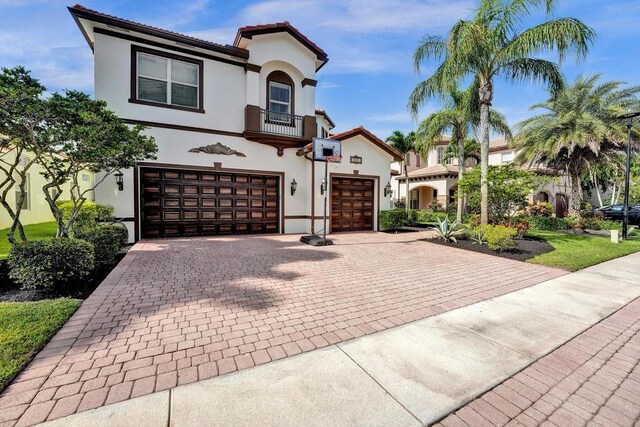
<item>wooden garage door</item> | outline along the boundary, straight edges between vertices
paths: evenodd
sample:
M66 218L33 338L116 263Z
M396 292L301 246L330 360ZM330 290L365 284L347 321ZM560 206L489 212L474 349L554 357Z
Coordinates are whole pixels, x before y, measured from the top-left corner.
M140 172L141 180L141 233L143 238L160 237L235 234L274 233L279 232L279 178L274 176L204 171L150 168L142 168Z
M374 181L370 179L363 179L339 177L333 177L331 180L331 232L373 230Z

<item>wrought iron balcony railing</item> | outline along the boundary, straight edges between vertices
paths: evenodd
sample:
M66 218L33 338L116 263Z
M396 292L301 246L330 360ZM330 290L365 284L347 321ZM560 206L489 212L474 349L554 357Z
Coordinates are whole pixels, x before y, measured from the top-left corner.
M268 110L264 109L260 109L260 131L264 133L294 137L303 137L304 123L304 117L296 115Z

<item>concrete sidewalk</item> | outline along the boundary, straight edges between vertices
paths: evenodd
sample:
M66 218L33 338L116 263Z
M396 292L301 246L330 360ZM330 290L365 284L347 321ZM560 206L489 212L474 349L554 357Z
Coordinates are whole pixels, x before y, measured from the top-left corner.
M538 285L429 318L279 361L62 418L46 424L50 426L111 426L256 425L392 425L397 426L430 424L487 391L640 296L640 254L634 254L542 283Z

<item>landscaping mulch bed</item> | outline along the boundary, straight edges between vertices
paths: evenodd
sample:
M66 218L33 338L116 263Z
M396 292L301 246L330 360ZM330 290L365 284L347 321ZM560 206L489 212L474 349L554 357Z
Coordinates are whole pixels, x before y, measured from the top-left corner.
M542 239L525 238L516 241L516 248L512 250L499 252L491 250L487 245L480 245L470 240L459 239L457 244L446 242L441 239L434 238L424 240L436 244L453 247L505 258L521 261L525 261L538 255L553 251L554 247Z
M127 253L121 253L112 267L101 269L90 276L84 281L67 290L45 290L21 289L19 285L11 280L8 276L8 269L4 260L0 260L0 302L21 302L36 301L64 297L76 299L85 299L92 293L124 257Z

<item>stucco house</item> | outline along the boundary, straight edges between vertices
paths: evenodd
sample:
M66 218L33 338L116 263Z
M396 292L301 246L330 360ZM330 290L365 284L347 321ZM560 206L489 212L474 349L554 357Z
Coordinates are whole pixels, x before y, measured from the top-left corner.
M43 187L47 182L42 173L45 170L35 162L26 174L25 199L20 216L20 220L23 225L53 221L55 221L43 192ZM79 185L82 190L93 188L95 177L93 171L85 170L79 175ZM8 148L0 152L0 160L6 166L14 163L16 156L16 149ZM4 208L0 206L0 229L9 227L12 223L11 218ZM8 197L14 208L16 206L20 197L20 193L17 183ZM62 193L60 197L61 200L69 199L70 189L70 182L61 186ZM34 158L28 152L21 155L19 162L20 165L24 165ZM0 170L0 182L6 177L4 171ZM92 201L94 196L92 192L87 193L88 200ZM19 175L15 173L15 178L18 184L20 180Z
M323 198L320 188L324 175L324 165L310 160L308 149L313 137L329 137L334 125L328 114L316 105L317 74L328 61L327 53L287 22L241 27L231 45L222 45L119 18L76 5L68 8L94 54L95 97L106 101L109 107L128 123L146 125L159 147L158 159L140 163L136 168L124 171L122 191L107 182L96 190L96 202L114 205L117 217L124 217L134 239L177 236L259 233L299 233L318 232L322 226ZM390 164L401 159L399 153L364 128L356 128L330 137L342 141L342 163L329 165L329 232L378 229L378 210L391 207L390 193L384 189L390 181Z
M445 148L451 139L447 136L443 136L440 142L424 157L413 151L406 154L409 183L409 205L411 209L430 209L435 202L445 208L451 203L455 203L457 197L458 163L457 158L444 160ZM530 198L530 202L544 201L550 203L554 208L554 214L559 217L566 215L569 204L570 188L567 177L563 175L555 175L548 171L538 171L550 176L549 182L539 188L533 189ZM511 163L517 154L509 145L503 137L490 140L489 157L489 165L496 165ZM394 201L406 202L406 177L399 161L392 166L393 174ZM474 159L470 159L465 162L465 168L474 167L477 163Z

